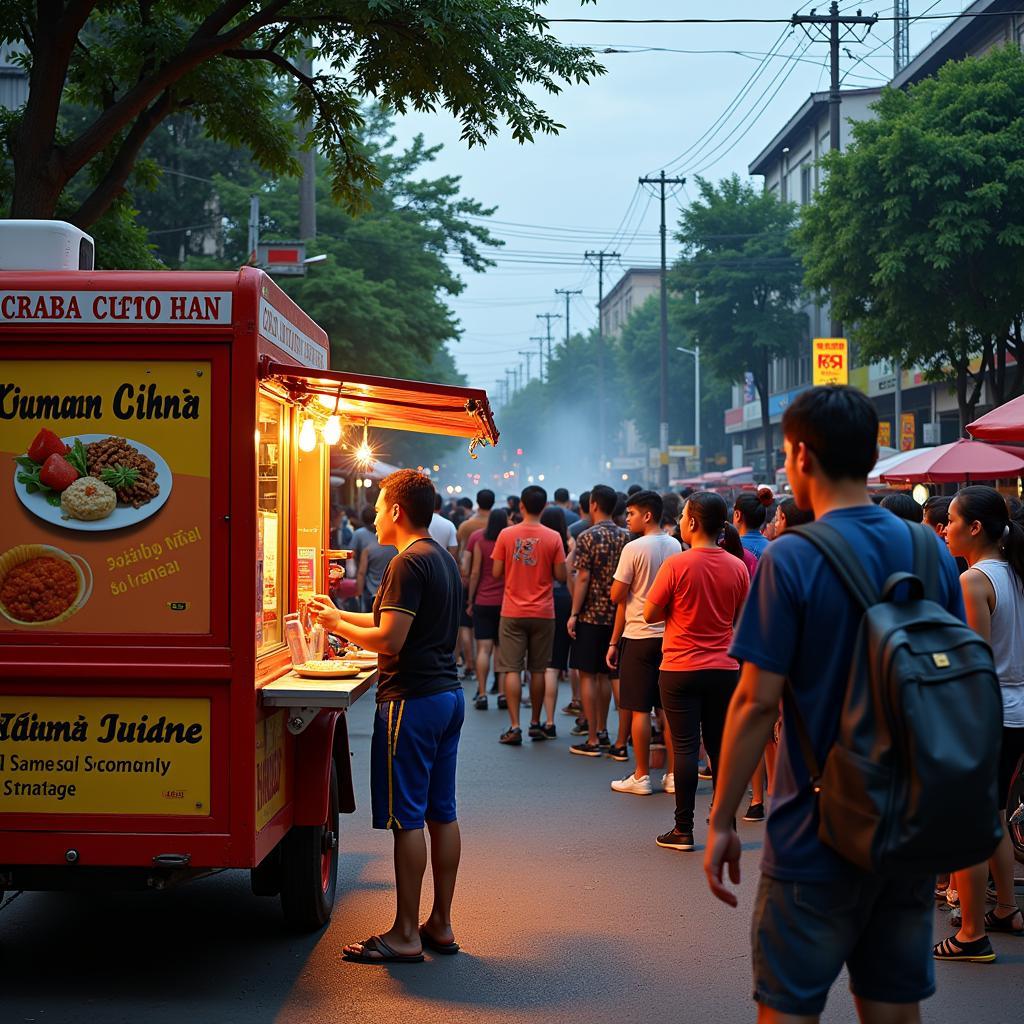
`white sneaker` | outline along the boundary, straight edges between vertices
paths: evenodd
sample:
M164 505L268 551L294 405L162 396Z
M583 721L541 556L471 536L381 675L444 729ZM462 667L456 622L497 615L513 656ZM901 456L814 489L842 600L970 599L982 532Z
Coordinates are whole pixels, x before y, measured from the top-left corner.
M628 793L638 795L652 795L652 787L649 774L639 778L637 778L633 773L620 780L613 780L610 785L612 790L623 793Z
M662 787L664 792L671 794L675 794L675 784L674 773L667 773L663 776L662 783Z

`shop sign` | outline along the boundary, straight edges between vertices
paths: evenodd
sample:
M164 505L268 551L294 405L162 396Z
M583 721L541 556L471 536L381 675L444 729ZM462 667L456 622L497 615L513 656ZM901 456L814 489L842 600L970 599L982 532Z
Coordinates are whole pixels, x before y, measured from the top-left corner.
M844 338L815 338L812 344L812 373L814 386L831 385L847 385L849 381L849 362L848 341Z
M203 698L148 699L142 698L0 696L0 796L7 813L209 816L210 809L210 700Z
M256 830L262 830L285 805L287 789L287 760L285 754L286 733L285 728L287 714L283 709L257 721L256 729Z
M296 552L296 565L297 595L300 602L312 600L315 593L315 566L317 549L312 547L297 547Z
M900 450L907 451L914 449L916 436L915 425L915 413L901 413L900 424Z
M0 290L0 323L66 323L111 325L164 324L209 324L230 325L232 321L232 292L119 291L112 293L92 291L20 291Z
M0 543L0 631L20 630L41 633L204 634L210 630L211 365L208 361L0 360L0 521L5 525Z
M259 332L262 337L290 354L303 366L318 369L328 369L328 353L326 349L286 318L283 313L270 304L265 298L261 297L259 304Z
M878 440L877 442L880 447L891 447L891 422L887 420L880 420L878 430Z

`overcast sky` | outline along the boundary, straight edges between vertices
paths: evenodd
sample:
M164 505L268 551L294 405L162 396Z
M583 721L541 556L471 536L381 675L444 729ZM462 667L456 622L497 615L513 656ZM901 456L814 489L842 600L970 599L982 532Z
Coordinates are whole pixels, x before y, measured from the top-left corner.
M407 116L396 126L401 141L421 131L429 142L445 144L434 171L461 175L464 193L496 209L491 230L507 242L495 255L498 264L484 275L462 273L468 288L452 302L465 333L451 351L472 385L487 388L494 402L505 369L525 362L519 350L537 350L530 338L545 332L537 313L565 314L565 299L554 294L556 288L583 289L571 304L572 331L596 325L597 275L582 259L586 249L621 252L621 263L606 271L606 291L628 266L658 263L658 202L637 185L637 178L664 170L672 176L720 178L737 171L740 175L813 90L828 88L827 45L785 24L727 25L553 24L554 34L564 42L631 52L601 55L608 72L589 86L569 87L561 95L542 99L545 109L566 127L559 135L521 146L504 135L481 150L468 150L459 142L457 125L445 114ZM784 0L604 0L581 8L577 0L551 0L546 9L550 18L788 17L815 5ZM892 21L878 23L862 45L851 39L841 65L847 88L881 85L892 75ZM910 16L960 11L962 0L910 0ZM926 21L911 26L911 55L923 47L948 22ZM695 188L684 186L669 202L669 230ZM893 6L842 2L842 10L891 15ZM555 339L565 337L563 319L551 322Z

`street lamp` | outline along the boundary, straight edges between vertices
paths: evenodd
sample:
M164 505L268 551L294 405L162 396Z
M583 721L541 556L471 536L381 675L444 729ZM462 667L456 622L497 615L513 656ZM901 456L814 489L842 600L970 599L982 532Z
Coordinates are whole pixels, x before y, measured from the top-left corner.
M700 459L701 438L700 433L700 345L695 341L693 349L676 346L677 351L694 356L695 362L695 372L694 431L695 446L698 452L698 458Z

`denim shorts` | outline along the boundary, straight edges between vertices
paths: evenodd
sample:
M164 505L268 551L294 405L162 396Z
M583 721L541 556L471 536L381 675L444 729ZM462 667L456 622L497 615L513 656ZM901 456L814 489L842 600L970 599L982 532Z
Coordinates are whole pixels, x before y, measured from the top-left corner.
M796 1015L819 1015L825 1007L828 992L845 963L848 968L852 993L861 999L905 1005L923 1000L935 993L932 929L934 913L934 875L883 879L853 869L833 881L783 881L762 875L756 899L751 930L755 1000L780 1012Z

